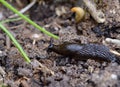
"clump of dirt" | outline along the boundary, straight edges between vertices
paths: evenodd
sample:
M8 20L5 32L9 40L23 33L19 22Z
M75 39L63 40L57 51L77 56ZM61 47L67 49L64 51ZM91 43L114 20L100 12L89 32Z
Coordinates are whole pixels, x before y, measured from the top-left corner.
M120 66L116 63L99 62L94 60L89 59L84 61L78 60L80 61L76 61L73 56L73 58L65 57L52 52L52 53L48 54L47 51L47 47L49 46L51 38L38 30L31 25L27 23L23 20L19 20L21 21L7 23L6 25L5 25L18 41L26 52L30 58L32 62L28 64L25 62L17 49L14 45L8 38L3 31L0 31L0 67L0 85L5 85L8 87L45 87L100 87L108 87L106 86L115 87L119 87L120 83L120 77L119 79L120 73ZM120 31L119 33L120 25L120 5L119 0L101 0L101 2L97 4L98 8L102 10L104 12L106 19L105 23L101 24L96 23L94 19L91 17L89 13L88 14L85 20L81 21L78 25L78 31L76 28L74 20L71 17L72 13L70 11L71 8L76 5L77 1L76 2L71 0L68 2L64 2L63 0L60 2L56 0L54 2L52 1L45 1L44 4L35 4L29 11L31 19L41 26L42 26L47 30L54 34L58 35L61 38L58 40L54 40L53 43L58 44L65 42L75 42L84 44L89 43L98 43L102 44L102 40L103 42L106 37L108 37L120 39ZM4 7L1 6L1 10L4 15L4 19L8 18L13 13ZM40 63L41 63L54 72L54 75L50 75L51 71L46 71L45 68L40 67ZM116 49L120 52L120 48L110 44L107 44L109 48ZM36 35L40 36L40 38L39 39L35 39L31 36ZM14 4L15 2L10 2ZM77 7L79 3L78 2Z

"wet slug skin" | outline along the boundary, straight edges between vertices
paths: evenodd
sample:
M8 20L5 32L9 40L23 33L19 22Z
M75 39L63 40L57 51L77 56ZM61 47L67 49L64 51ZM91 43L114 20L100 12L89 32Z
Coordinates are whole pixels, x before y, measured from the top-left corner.
M52 51L64 56L72 57L76 58L80 60L84 60L91 59L102 61L112 62L116 62L118 61L115 56L115 55L110 52L109 48L103 45L95 44L84 44L70 43L65 42L65 43L57 45L51 44L49 45L48 50L48 51Z

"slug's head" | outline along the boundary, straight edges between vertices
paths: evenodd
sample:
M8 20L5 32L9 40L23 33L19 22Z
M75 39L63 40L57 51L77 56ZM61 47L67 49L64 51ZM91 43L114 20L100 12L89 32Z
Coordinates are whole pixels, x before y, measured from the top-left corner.
M78 7L73 7L71 10L71 12L75 13L75 19L76 23L78 23L84 18L85 12L82 8Z
M50 44L47 49L48 54L49 53L53 51L52 48L53 50L54 44Z
M47 49L47 53L48 53L52 52L54 48L53 39L52 40L51 38L50 43Z

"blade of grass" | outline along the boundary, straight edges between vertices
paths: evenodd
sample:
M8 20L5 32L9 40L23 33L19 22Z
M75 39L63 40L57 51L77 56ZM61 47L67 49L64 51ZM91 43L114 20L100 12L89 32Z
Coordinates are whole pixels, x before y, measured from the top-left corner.
M59 37L49 32L43 28L41 27L37 24L31 20L27 17L23 15L23 14L18 11L4 0L0 0L1 3L12 11L17 14L24 19L29 23L35 27L39 30L48 35L56 39L60 38Z
M14 44L18 49L23 56L23 57L29 64L31 62L27 55L24 51L20 45L10 32L4 27L2 23L0 23L0 27L9 37L14 43Z
M20 17L16 18L11 18L3 20L0 21L0 23L4 24L3 23L13 22L23 19ZM28 16L27 14L26 16Z
M3 23L1 24L5 23L15 21L21 20L23 18L16 18L12 19L8 19L0 21L0 23Z

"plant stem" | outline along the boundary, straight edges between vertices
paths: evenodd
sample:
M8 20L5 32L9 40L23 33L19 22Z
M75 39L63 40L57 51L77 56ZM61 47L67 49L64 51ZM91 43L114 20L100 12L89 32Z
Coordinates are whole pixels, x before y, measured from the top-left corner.
M5 23L15 21L21 20L23 18L18 17L20 18L13 18L0 21L0 23L3 23L1 24Z
M27 17L23 15L23 14L18 11L4 0L0 0L1 3L12 11L17 14L24 19L29 23L35 27L40 30L44 33L56 39L60 38L59 37L49 32L43 28L41 27L37 24L31 20Z
M29 63L31 62L27 55L24 51L20 45L10 32L4 27L2 23L0 23L0 27L9 37L14 43L14 44L18 49L23 56L25 60Z

